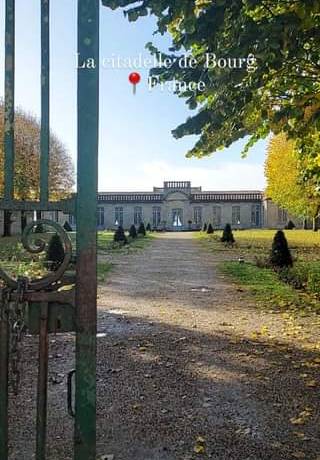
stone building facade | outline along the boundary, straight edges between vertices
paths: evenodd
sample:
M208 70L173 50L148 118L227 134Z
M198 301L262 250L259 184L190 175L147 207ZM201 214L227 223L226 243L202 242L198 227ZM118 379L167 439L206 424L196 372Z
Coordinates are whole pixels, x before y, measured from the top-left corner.
M150 224L153 229L173 231L194 230L202 228L205 223L211 223L216 230L224 227L226 223L230 223L233 228L243 229L248 228L283 228L289 219L294 220L296 225L301 225L298 221L288 216L286 211L279 208L269 200L265 199L263 192L259 191L203 191L201 187L193 187L190 182L173 181L164 183L162 187L154 187L153 191L147 192L101 192L98 196L97 223L99 229L112 229L121 224L127 230L133 223L137 226L142 222Z
M153 191L145 192L99 192L97 199L97 226L98 230L114 229L121 224L127 230L134 223L137 227L143 221L145 225L150 224L152 228L157 230L178 231L201 229L205 223L211 223L215 229L222 229L226 223L230 223L234 229L263 228L283 228L290 218L297 227L303 225L300 221L288 215L286 211L281 209L264 196L262 191L203 191L201 187L193 187L190 182L180 181L164 182L163 187L154 187ZM42 212L42 217L64 224L67 220L74 229L76 225L74 217L58 211ZM12 223L12 234L21 232L21 217L19 212L14 212L11 217ZM35 218L32 213L28 213L26 217L27 223ZM3 230L3 212L0 212L0 229Z

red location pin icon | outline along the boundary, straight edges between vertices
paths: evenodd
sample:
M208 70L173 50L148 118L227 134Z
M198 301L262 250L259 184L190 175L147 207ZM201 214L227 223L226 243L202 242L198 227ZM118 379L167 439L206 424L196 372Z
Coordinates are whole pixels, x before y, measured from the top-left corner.
M139 73L135 72L134 72L129 75L129 80L130 82L133 86L133 93L135 96L136 92L136 88L137 84L139 84L141 80L141 77Z

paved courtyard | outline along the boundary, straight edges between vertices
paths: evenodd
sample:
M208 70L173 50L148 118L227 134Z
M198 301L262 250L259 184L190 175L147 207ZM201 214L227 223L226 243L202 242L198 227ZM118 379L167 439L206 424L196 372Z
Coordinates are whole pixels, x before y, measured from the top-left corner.
M316 388L307 388L301 375L303 363L316 363L316 355L300 345L299 341L285 336L283 321L279 314L256 307L247 295L220 274L217 268L226 255L209 252L189 233L159 234L144 251L124 256L118 254L113 257L114 268L99 292L98 377L98 453L111 460L185 460L189 459L242 460L263 460L320 459L320 415L319 396ZM70 459L72 454L70 450L72 422L66 415L65 400L65 380L67 371L72 368L74 338L72 334L51 339L49 450L49 459ZM24 410L15 421L16 430L23 431L24 435L13 451L12 459L33 459L26 453L32 448L30 414L34 403L33 372L30 366L26 370L24 388L16 403L24 404ZM26 338L26 357L35 360L34 339ZM257 336L256 332L267 327L271 336ZM308 373L317 373L317 366L310 366Z

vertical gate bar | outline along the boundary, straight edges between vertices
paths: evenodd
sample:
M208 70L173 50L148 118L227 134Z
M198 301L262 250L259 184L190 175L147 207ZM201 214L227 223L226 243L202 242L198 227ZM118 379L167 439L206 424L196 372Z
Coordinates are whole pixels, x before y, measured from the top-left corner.
M8 312L3 310L0 314L0 456L1 460L8 460L8 364L9 342L9 333Z
M49 196L49 160L50 138L50 66L50 0L41 0L41 133L40 138L41 149L40 162L40 201L44 209L47 207Z
M39 360L38 375L37 398L37 413L36 436L36 460L45 460L46 456L46 440L47 418L47 395L48 363L48 303L46 302L41 303L39 342Z
M76 214L77 222L77 270L76 293L76 344L75 433L74 456L75 460L95 460L96 456L96 333L97 311L96 234L97 179L99 111L99 6L100 0L78 0L78 51L80 60L94 59L95 69L78 69L78 165Z
M4 164L5 168L4 173L4 199L9 202L14 198L14 115L15 93L15 0L6 0L5 25L5 117L4 124L5 128L4 139L4 146L5 160Z

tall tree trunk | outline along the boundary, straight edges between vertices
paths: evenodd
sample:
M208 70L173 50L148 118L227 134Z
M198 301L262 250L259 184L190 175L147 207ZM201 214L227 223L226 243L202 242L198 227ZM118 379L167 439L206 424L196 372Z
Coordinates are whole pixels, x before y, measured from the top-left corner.
M36 211L36 218L37 220L41 220L42 215L41 211Z
M313 226L312 228L314 232L317 232L318 231L318 227L317 216L313 218Z
M308 226L307 220L305 217L303 220L303 229L306 230L307 230Z
M3 236L6 237L11 236L11 227L12 221L11 216L12 218L12 212L9 210L4 210L4 221Z
M318 221L320 210L320 206L318 206L317 210L313 219L313 231L317 232L318 230Z

